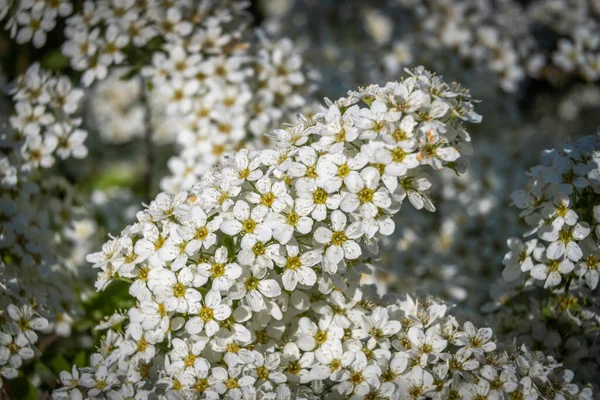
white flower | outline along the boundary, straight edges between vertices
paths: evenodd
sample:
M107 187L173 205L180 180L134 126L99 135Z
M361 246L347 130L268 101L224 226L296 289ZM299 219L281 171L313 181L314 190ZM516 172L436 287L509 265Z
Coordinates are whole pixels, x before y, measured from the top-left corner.
M250 206L243 200L238 200L235 204L233 211L233 219L226 219L221 223L220 228L223 233L233 236L242 233L241 246L245 249L251 249L257 241L264 242L268 241L272 236L272 232L264 221L268 212L267 208L259 205L250 210Z
M44 331L48 326L48 319L41 317L37 317L32 307L28 305L24 305L20 308L11 303L7 308L8 315L12 319L11 326L12 331L19 335L23 335L26 340L31 344L36 343L38 338L35 331Z
M338 264L345 259L352 260L357 258L361 255L362 251L359 244L354 240L359 238L362 235L361 222L354 222L347 226L347 218L345 214L338 210L334 210L331 215L331 230L322 226L315 231L314 237L317 242L326 245L325 257L329 264L328 273L335 273Z
M216 243L217 239L215 232L219 229L222 219L220 216L215 216L209 221L207 216L200 206L193 206L190 211L190 217L188 223L178 228L177 233L183 240L187 241L185 248L186 254L191 255L196 254L201 248L208 249Z
M311 232L313 224L313 220L307 216L310 211L310 208L304 208L300 210L297 207L286 212L279 213L271 212L267 215L266 222L273 232L273 237L280 243L284 245L288 243L292 238L295 232L305 235Z
M34 352L30 345L30 343L24 334L19 334L14 337L4 332L0 332L0 365L4 365L8 363L12 368L16 369L20 368L24 360L31 360L34 356Z
M29 12L20 12L16 19L21 26L16 38L17 43L21 44L26 43L32 40L34 47L39 48L43 46L46 42L46 33L54 29L56 22L56 16L51 13L46 11L43 7L36 7L38 6L32 8Z
M267 279L267 269L259 269L243 277L243 281L236 284L232 287L228 293L228 297L234 300L245 299L253 312L259 312L267 308L265 299L275 298L281 294L281 289L278 282L274 279Z
M204 277L202 285L209 279L211 279L213 290L222 291L226 291L234 284L236 279L240 277L242 273L242 269L238 264L228 262L229 260L227 248L223 247L219 247L215 252L214 256L210 263L206 262L198 264L198 272L200 276Z
M391 199L386 188L379 186L381 176L375 167L367 167L362 170L359 176L351 176L346 182L346 187L349 193L344 194L343 200L340 204L340 209L345 212L349 213L353 212L360 207L361 215L369 217L375 217L378 213L378 208L385 209L391 207Z
M205 296L203 301L201 303L197 303L194 308L190 310L190 314L198 314L186 322L185 327L186 331L190 334L198 334L204 330L207 336L212 337L219 329L219 321L222 321L228 318L231 314L231 309L227 304L222 301L221 296L218 291L210 290Z
M255 185L257 192L250 192L245 198L251 203L258 204L259 206L267 207L270 211L279 212L283 211L285 207L293 204L291 197L287 192L285 182L281 181L272 182L267 176L257 180Z
M177 274L170 270L157 268L152 270L148 274L148 288L160 299L164 302L167 311L176 311L182 313L187 312L195 307L200 302L202 297L199 291L190 287L194 277L193 273L189 269L185 268L181 269Z
M438 359L440 355L447 345L447 340L444 339L439 335L437 327L433 326L424 331L420 328L416 327L411 327L408 331L407 336L413 347L408 351L417 359L418 365L424 368L426 367L428 363L435 363Z
M316 283L317 277L312 267L322 261L322 256L320 252L315 250L310 251L306 251L300 254L300 250L298 245L287 244L286 246L287 256L277 256L275 260L279 266L283 268L282 280L284 288L289 291L295 290L298 283L307 286L312 286Z

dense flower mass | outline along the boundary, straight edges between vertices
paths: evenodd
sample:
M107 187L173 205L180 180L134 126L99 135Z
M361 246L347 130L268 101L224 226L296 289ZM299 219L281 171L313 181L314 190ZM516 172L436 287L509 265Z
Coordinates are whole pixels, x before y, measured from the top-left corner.
M593 399L599 394L600 135L582 137L600 127L599 4L585 0L391 0L373 1L247 0L0 0L0 191L0 397L11 399L425 399Z
M371 86L332 103L314 117L269 134L277 147L260 151L241 151L205 176L189 193L161 194L137 217L139 221L105 244L102 251L87 257L100 271L97 287L102 290L118 278L132 281L128 291L138 302L126 314L114 315L103 327L110 328L90 367L61 375L65 387L53 393L56 399L76 394L92 397L159 394L179 398L256 398L319 398L323 396L363 398L475 398L480 395L536 397L544 390L591 398L590 389L579 390L552 360L526 350L498 350L489 328L477 329L468 321L462 326L447 313L447 307L435 301L396 300L379 297L369 286L360 286L360 276L376 266L378 238L394 233L393 217L406 197L416 209L436 210L427 193L431 185L427 171L450 167L463 171L466 166L461 156L470 152L470 140L463 121L479 122L467 92L456 85L450 85L420 68L405 79L382 87ZM509 364L515 357L523 367L516 369Z

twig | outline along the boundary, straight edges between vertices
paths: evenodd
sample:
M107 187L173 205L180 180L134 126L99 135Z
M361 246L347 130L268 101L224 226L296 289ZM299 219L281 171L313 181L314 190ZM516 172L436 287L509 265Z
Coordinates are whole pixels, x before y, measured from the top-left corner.
M144 109L144 138L146 154L146 160L147 164L144 179L144 194L147 201L151 201L153 192L152 190L153 174L153 170L155 158L154 147L152 141L153 132L152 127L151 109L147 93L147 85L144 77L140 76L141 92L141 98Z
M5 397L10 400L14 400L14 398L12 396L8 387L8 381L3 376L2 379L2 394L3 394L2 398L4 399Z
M38 347L39 350L43 353L45 349L58 340L59 337L55 334L52 334L43 339Z

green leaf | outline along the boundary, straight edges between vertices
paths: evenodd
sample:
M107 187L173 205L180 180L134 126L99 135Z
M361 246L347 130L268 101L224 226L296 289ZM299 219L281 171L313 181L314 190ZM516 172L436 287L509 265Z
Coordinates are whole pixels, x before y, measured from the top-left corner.
M14 399L25 400L36 400L40 398L40 394L37 390L31 383L24 375L20 374L17 378L9 381L9 388L11 395Z
M41 66L46 69L56 71L61 71L69 67L69 58L63 55L59 49L51 51L44 55L40 62Z
M225 234L223 241L223 245L227 248L229 257L235 257L236 252L235 249L234 241L232 236L226 235Z
M366 97L362 97L362 101L370 107L372 107L371 106L375 99L373 96L364 96Z
M126 73L121 76L120 77L119 79L123 81L128 81L132 79L134 77L140 72L140 68L136 67L133 67Z
M64 358L62 354L57 354L59 355L56 355L49 361L46 364L51 370L53 372L58 376L62 371L69 371L71 370L71 366L69 362Z
M74 358L73 362L77 367L82 368L88 366L89 362L89 357L87 351L83 350L79 351Z

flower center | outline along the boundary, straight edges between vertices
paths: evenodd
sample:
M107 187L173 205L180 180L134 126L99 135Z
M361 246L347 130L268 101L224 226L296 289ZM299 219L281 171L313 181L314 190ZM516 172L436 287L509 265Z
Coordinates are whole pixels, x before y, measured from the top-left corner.
M205 378L199 378L195 381L194 388L197 392L202 393L207 390L210 386L208 380Z
M244 169L239 171L238 173L238 177L241 179L246 179L248 178L250 174L250 170L247 168Z
M373 190L372 190L368 188L363 188L363 189L359 191L358 196L359 201L362 203L367 203L372 202L374 194Z
M148 346L148 342L142 337L137 343L137 351L140 352L144 352L147 350Z
M199 315L201 319L207 322L213 319L214 317L214 312L212 308L207 307L203 307L200 311Z
M313 194L313 200L315 204L325 204L326 200L327 200L328 196L327 192L321 188L318 188Z
M400 148L396 148L392 150L392 157L394 162L398 163L402 162L406 155L406 153Z
M295 256L287 259L286 266L287 269L295 270L301 267L302 265L301 259L299 257Z
M393 139L397 142L403 141L407 139L407 134L401 129L396 129L393 133L392 135Z
M253 247L252 249L255 255L259 256L265 254L266 250L264 243L260 242L257 242Z
M260 281L259 279L255 277L251 277L245 282L245 286L247 291L255 290L258 288Z
M165 317L167 314L166 308L165 307L163 303L159 303L161 304L158 304L158 312L161 317Z
M237 353L240 351L240 347L235 343L231 343L226 346L226 350L231 353Z
M209 232L207 227L199 227L201 228L197 228L195 238L198 240L205 240L208 235Z
M239 387L239 385L237 379L233 378L230 378L225 381L225 385L229 390L234 389Z
M342 367L342 363L341 360L337 359L333 359L329 365L331 370L333 371L337 370Z
M271 207L274 202L276 198L274 194L275 193L270 192L262 195L261 199L261 203L266 206L269 207Z
M344 231L337 231L339 232L334 232L332 236L332 243L337 246L341 246L347 239L347 238Z
M224 275L225 271L225 267L224 264L216 263L215 265L214 263L211 269L211 273L213 277L214 278L218 278Z
M338 175L340 178L344 178L345 177L349 174L350 170L350 168L347 164L343 164L338 167Z
M323 331L319 330L315 336L314 338L318 345L320 345L326 342L327 340L327 331Z
M267 380L269 377L269 373L267 367L263 366L261 366L256 368L257 377L260 379Z
M174 297L181 298L185 296L186 288L182 283L178 283L174 285L173 290Z
M299 217L297 213L293 211L292 211L286 215L286 217L288 224L292 226L296 226L299 220Z
M244 232L249 233L255 232L254 231L256 227L256 223L254 220L250 219L247 220L242 223Z
M354 372L350 375L350 379L349 380L355 385L357 385L363 382L364 378L361 372Z

